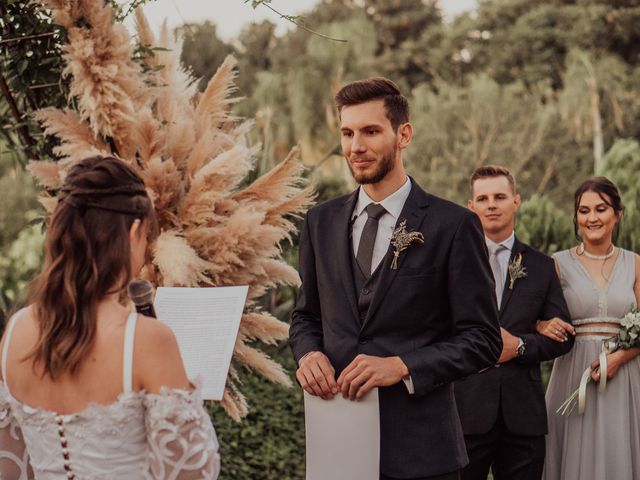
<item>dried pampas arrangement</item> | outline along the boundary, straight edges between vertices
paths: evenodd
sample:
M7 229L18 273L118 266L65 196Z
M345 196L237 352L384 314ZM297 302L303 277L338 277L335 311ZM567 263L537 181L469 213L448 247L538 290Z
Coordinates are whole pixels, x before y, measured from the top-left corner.
M290 378L280 365L247 343L257 340L273 344L287 338L288 326L259 308L258 299L269 289L280 284L298 284L298 273L282 260L279 244L294 232L292 217L302 214L312 203L312 192L305 188L295 150L273 169L247 186L242 187L242 182L252 170L258 148L248 145L246 135L253 125L233 117L229 109L236 99L230 97L234 90L235 60L228 56L202 94L196 92L195 81L179 64L180 45L174 44L165 25L157 41L141 11L136 11L136 25L139 41L144 46L142 59L134 60L135 48L125 27L114 21L114 11L101 0L45 0L56 22L68 31L68 43L64 48L65 74L71 79L70 95L74 98L77 109L43 109L36 114L47 135L56 136L60 142L55 151L59 161L35 161L30 164L31 172L48 191L40 195L43 204L50 213L57 203L55 191L61 186L68 169L78 161L95 154L116 155L136 168L144 180L157 212L161 231L154 248L153 260L146 268L146 275L158 286L206 286L249 285L249 295L222 404L231 417L238 420L247 413L246 401L238 387L237 367L247 366L275 382L290 386Z

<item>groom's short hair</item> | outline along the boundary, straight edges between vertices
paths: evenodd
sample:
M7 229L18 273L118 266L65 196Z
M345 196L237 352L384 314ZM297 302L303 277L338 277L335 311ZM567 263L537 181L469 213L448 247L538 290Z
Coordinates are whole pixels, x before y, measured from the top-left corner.
M409 121L409 105L407 100L401 93L397 85L392 81L383 77L371 77L366 79L355 81L348 84L341 88L334 98L336 106L339 112L346 106L361 104L366 102L380 99L384 100L384 104L386 115L395 131L400 125Z
M511 187L514 194L516 193L516 182L514 177L507 168L499 165L484 165L475 169L472 174L469 181L469 190L473 196L473 187L476 180L486 178L492 178L502 176L506 177Z

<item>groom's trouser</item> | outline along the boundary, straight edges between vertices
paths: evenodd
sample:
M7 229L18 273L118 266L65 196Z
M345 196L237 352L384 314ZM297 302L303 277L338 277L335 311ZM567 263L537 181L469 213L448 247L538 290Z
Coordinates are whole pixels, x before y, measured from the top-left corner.
M394 477L388 477L382 474L380 476L380 480L461 480L460 471L455 471L457 472L452 472L445 474L433 476L416 478L414 479L397 479Z
M488 433L480 435L465 435L465 440L469 462L462 472L462 480L486 480L491 466L494 480L540 480L542 476L545 453L545 436L532 436L516 435L509 432L502 419L502 412L499 410L497 422Z

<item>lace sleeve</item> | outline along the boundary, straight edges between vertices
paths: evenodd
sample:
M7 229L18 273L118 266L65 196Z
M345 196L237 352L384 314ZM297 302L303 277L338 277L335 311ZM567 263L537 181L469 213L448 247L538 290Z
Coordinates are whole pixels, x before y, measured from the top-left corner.
M29 458L25 443L21 431L16 420L12 414L10 404L0 394L0 480L8 479L17 480L30 480L35 478L29 462Z
M203 405L199 388L189 391L163 388L160 394L148 394L145 397L147 439L149 446L149 461L151 478L160 480L216 480L220 470L220 458L218 452L218 443L213 425L207 412Z

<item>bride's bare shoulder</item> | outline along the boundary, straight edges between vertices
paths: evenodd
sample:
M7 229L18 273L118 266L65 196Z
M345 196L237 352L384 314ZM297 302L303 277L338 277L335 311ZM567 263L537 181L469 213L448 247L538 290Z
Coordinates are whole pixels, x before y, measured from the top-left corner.
M11 344L18 344L18 350L21 351L25 350L25 346L33 345L35 336L38 332L34 316L34 309L31 304L14 313L5 323L0 344L0 378L2 378L1 369L3 357L4 347L9 327L19 321L19 326L13 326L12 331Z
M175 334L165 323L153 318L139 315L136 330L134 353L134 360L135 364L134 375L139 382L141 388L151 393L158 393L163 386L171 388L189 388L189 383L186 374Z
M18 337L31 334L33 331L37 330L37 326L35 323L35 310L32 304L19 310L9 317L5 324L0 345L4 345L5 339L10 327L12 328L12 339ZM11 327L16 321L19 325Z
M175 340L175 335L171 328L163 322L155 318L139 314L137 315L136 338L142 336L149 340L154 339L158 341L168 341Z

